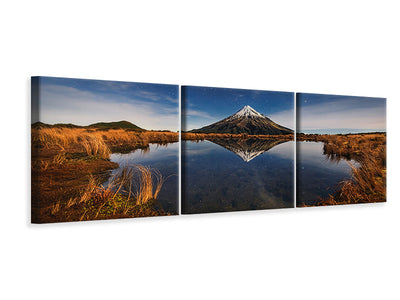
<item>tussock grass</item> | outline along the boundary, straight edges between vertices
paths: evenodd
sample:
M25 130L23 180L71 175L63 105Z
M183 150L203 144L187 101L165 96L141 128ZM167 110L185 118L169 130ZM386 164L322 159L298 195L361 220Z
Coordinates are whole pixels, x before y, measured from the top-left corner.
M65 152L61 152L57 154L56 154L53 159L53 163L56 164L61 165L66 161L66 157Z
M56 215L60 210L61 207L60 202L61 201L57 201L57 202L53 204L51 208L51 212L49 212L53 215Z
M83 212L79 220L94 219L108 215L123 217L130 217L130 212L139 206L143 206L150 204L157 199L161 189L165 180L162 175L158 170L148 167L140 165L127 165L122 168L111 177L106 185L102 185L93 177L91 177L87 186L77 203L81 204Z
M149 167L138 165L134 167L138 168L137 169L136 176L132 178L135 180L137 178L136 183L134 180L133 188L134 186L133 193L136 198L137 205L143 204L147 202L151 199L157 199L162 186L164 182L164 179L162 175L158 170L154 169L153 170ZM128 190L129 192L133 191L131 185Z
M97 136L93 135L85 135L81 143L86 152L88 156L97 156L101 158L108 159L110 154L111 153L109 148L105 143L103 139Z
M386 133L375 133L371 134L328 135L311 135L308 140L325 142L323 150L330 160L337 161L343 158L350 160L354 160L358 165L348 161L352 170L352 178L341 182L337 186L334 193L326 198L321 199L316 205L329 205L346 204L365 203L382 202L386 201Z
M99 156L105 159L109 154L111 150L125 150L130 151L134 149L148 147L150 143L157 143L164 144L172 142L176 142L179 140L178 133L174 132L154 131L139 132L122 129L96 130L81 128L32 128L32 145L42 148L48 149L52 148L63 151L70 151L74 150L85 152L90 156Z
M360 167L356 167L353 163L348 162L352 169L352 178L339 183L334 193L328 197L320 200L318 205L327 205L348 204L363 203L384 202L386 199L386 169L380 160L370 154L365 154L359 159Z
M32 128L32 144L37 144L42 147L46 148L57 147L63 150L70 145L78 142L78 136L76 133L78 129L64 128Z

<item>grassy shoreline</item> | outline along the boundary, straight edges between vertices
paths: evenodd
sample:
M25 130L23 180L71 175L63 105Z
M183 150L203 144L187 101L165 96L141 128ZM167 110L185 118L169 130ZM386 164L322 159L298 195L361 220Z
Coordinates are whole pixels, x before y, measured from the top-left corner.
M324 153L330 160L335 161L342 159L347 159L352 171L352 179L341 181L336 187L334 193L324 198L320 198L316 204L318 206L365 203L386 202L386 133L362 133L360 134L345 134L333 135L301 134L297 135L297 140L301 141L320 142L324 143L323 149ZM353 160L357 162L359 166L353 164L348 160ZM308 206L303 203L301 206Z
M215 133L198 133L182 132L182 140L201 140L224 139L266 139L270 140L274 139L283 140L288 140L286 141L294 140L294 136L293 134L281 135L259 135L237 134Z
M140 132L121 129L102 129L74 128L63 127L59 128L31 128L32 142L32 222L37 223L105 219L161 215L169 215L157 203L156 199L162 184L153 187L152 183L158 175L157 170L145 169L140 166L133 166L137 171L134 178L141 180L135 182L136 190L133 189L133 173L128 181L125 173L114 179L114 183L120 186L113 189L108 189L101 186L101 182L108 181L112 170L118 168L118 164L110 161L110 154L114 152L126 153L138 149L147 149L150 143L165 144L178 141L179 137L177 132L153 131ZM112 191L120 189L118 195ZM128 192L128 185L132 186Z

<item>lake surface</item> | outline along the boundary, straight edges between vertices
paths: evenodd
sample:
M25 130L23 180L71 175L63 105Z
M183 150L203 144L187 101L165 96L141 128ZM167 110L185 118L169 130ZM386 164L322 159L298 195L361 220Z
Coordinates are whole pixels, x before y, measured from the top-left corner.
M282 208L294 207L294 141L278 141L256 140L252 141L242 140L216 140L215 143L208 141L182 141L182 212L187 214L247 210Z
M310 142L302 141L297 143L297 162L297 172L296 183L297 187L296 198L296 206L310 205L314 205L318 202L320 198L328 197L330 193L333 194L338 183L346 179L351 178L351 168L348 162L358 165L352 160L341 159L338 161L332 161L323 152L323 142Z
M166 212L174 213L178 213L178 179L179 173L178 169L179 149L179 143L169 143L164 145L154 144L150 144L148 148L135 150L126 154L113 153L110 158L112 162L116 162L122 167L125 165L135 165L139 164L145 166L149 166L160 171L164 179L165 178L169 177L164 183L157 199ZM115 169L112 174L119 170Z

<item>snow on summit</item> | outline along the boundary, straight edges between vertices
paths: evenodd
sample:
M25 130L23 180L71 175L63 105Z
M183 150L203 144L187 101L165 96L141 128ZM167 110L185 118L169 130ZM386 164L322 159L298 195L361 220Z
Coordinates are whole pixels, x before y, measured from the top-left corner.
M266 118L261 114L259 113L254 109L248 105L245 105L243 108L233 115L231 116L232 118L253 117L261 117Z

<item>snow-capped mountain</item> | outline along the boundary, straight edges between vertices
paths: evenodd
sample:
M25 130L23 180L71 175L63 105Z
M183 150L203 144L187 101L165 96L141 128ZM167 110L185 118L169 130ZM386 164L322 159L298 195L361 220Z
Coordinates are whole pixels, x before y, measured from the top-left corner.
M244 117L251 118L255 118L264 117L263 115L259 113L251 107L249 105L245 105L243 108L233 115L227 118L228 119L242 118Z
M250 135L277 135L292 134L293 130L282 126L272 121L272 120L258 112L248 105L246 105L236 113L222 120L212 124L206 126L199 129L192 130L191 132L202 133L224 133L237 134L246 133Z

